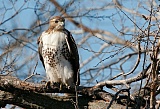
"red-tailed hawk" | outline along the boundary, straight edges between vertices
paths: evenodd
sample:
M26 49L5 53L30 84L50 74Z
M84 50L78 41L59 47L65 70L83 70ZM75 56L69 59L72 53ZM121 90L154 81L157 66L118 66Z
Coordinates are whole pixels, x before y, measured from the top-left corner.
M44 31L40 37L38 38L38 42L39 48L38 48L40 59L46 71L46 74L50 82L57 82L61 84L65 84L67 86L75 86L77 81L77 85L79 85L80 81L79 74L79 57L77 47L75 42L70 32L64 27L65 25L65 20L64 18L59 16L54 16L49 22L49 26L48 30ZM78 77L78 81L77 79Z

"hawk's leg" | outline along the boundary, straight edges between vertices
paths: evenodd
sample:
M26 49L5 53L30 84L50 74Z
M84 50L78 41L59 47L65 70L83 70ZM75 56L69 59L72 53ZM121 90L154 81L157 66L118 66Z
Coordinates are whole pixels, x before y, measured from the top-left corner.
M61 82L60 85L60 89L59 89L61 92L63 84Z
M62 83L60 83L60 89L59 90L61 91L63 87L64 84ZM65 87L68 89L72 88L67 84L65 84Z
M46 89L47 88L51 87L51 81L47 81L45 85Z
M51 85L51 81L48 81L42 80L41 83L45 82L43 83L45 83L45 88L49 88Z

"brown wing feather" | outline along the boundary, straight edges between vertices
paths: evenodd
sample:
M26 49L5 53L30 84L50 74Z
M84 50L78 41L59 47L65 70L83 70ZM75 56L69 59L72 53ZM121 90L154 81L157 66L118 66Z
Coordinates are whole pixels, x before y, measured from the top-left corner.
M71 58L70 56L70 62L72 66L74 73L74 77L73 75L74 79L74 83L76 84L76 82L78 86L80 83L79 67L79 58L77 46L74 39L73 38L71 34L68 30L65 29L65 34L66 32L67 36L66 40L70 54ZM78 82L77 80L78 78Z
M37 41L38 47L39 57L42 63L44 68L45 68L44 61L42 55L42 42L41 37L40 35Z

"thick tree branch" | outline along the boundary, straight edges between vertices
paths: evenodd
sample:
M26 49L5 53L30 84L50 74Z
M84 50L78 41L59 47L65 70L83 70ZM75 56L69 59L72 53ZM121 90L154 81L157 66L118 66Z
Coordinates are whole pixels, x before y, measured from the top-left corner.
M60 97L58 98L55 97L53 98L46 94L40 94L25 90L17 89L15 90L13 91L15 92L9 93L11 92L0 91L0 107L4 107L7 104L13 104L24 108L33 109L55 109L53 108L60 109L65 109L67 107L71 108L69 109L74 109L74 106L72 102L73 101L75 100L71 98ZM90 98L80 97L79 96L79 100L84 102L80 102L79 105L82 108L81 106L85 106L85 105L87 106L88 105L84 103L91 101L90 100Z
M59 84L53 84L46 88L45 84L36 84L19 80L15 77L7 76L0 76L0 100L1 101L0 103L1 107L11 103L12 104L20 106L27 108L49 108L50 104L55 107L55 105L59 105L60 107L58 108L63 108L61 104L63 102L64 102L63 106L72 105L70 98L62 99L60 101L55 98L49 97L47 93L75 93L75 89L73 88L67 89L64 85L60 91L59 88ZM85 97L86 101L88 98L88 102L92 99L99 99L104 100L108 102L113 101L113 99L114 95L103 90L103 87L106 86L109 88L108 85L109 83L110 86L124 84L122 81L123 80L116 81L118 80L107 81L98 84L92 87L87 87L79 86L77 92L78 90L78 94L84 95L80 97L77 98L82 100L83 102ZM125 80L126 84L137 81L144 78L149 74L147 73L145 73L145 75L140 75L137 77L135 77ZM121 97L114 99L115 100L121 101L120 99L127 99L129 98L125 95L126 96L125 98ZM146 72L147 72L150 67L150 64L145 71ZM80 104L84 106L86 104L84 104L80 102ZM45 94L40 94L40 93L44 93ZM128 100L126 103L129 102ZM65 99L65 103L64 101Z

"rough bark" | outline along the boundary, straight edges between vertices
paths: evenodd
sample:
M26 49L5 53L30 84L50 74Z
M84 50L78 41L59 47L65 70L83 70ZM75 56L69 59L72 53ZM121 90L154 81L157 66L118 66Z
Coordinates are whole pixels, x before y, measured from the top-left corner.
M0 76L0 107L4 107L7 104L11 104L19 106L25 108L30 108L37 109L37 108L41 109L45 108L50 109L55 108L60 109L71 108L69 109L75 108L75 97L54 96L53 97L51 93L75 93L74 88L67 89L64 85L60 91L59 88L59 84L54 84L48 87L45 86L45 84L36 84L19 80L15 77L9 76ZM121 108L132 107L137 102L130 98L130 96L129 89L124 89L119 91L114 95L105 91L100 87L95 86L91 87L85 87L79 86L78 89L78 93L82 95L78 97L78 107L81 109L86 108L95 109L99 107L99 108L116 107ZM122 96L118 95L121 93L124 94L121 92L125 92L129 93ZM145 100L143 102L145 105ZM138 94L134 95L135 96Z

